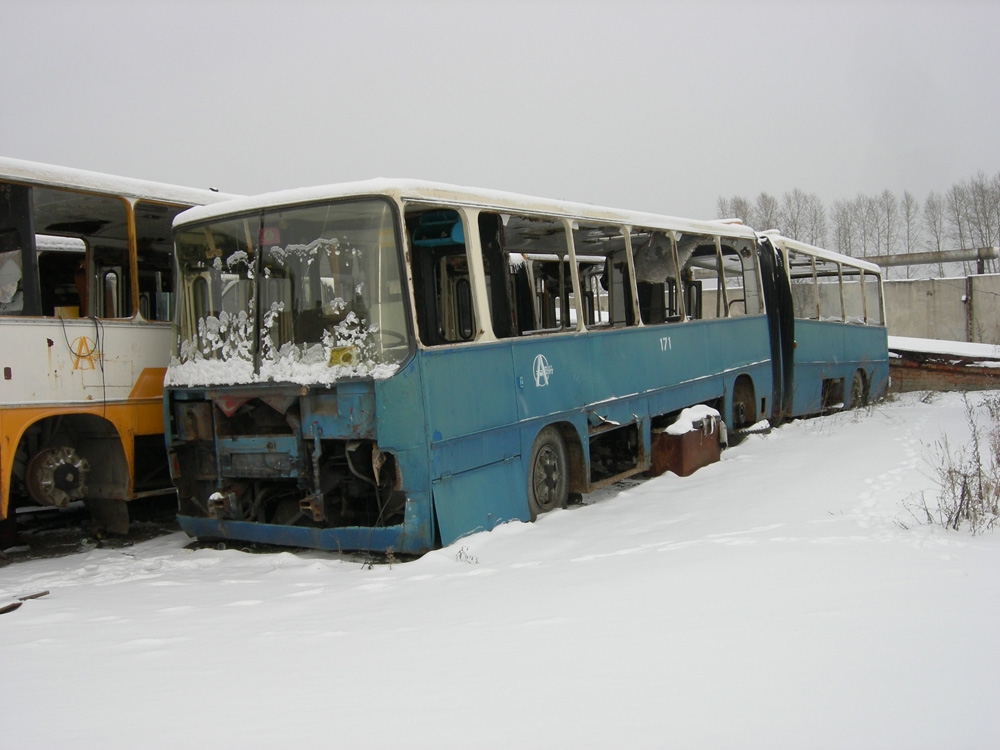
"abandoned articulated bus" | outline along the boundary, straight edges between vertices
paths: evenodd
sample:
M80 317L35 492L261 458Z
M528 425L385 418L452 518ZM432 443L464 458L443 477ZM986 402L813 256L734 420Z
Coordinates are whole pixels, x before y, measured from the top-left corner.
M651 468L651 439L689 405L708 404L719 411L731 428L858 404L885 391L889 371L879 268L736 224L684 220L419 182L381 180L280 193L192 209L174 222L178 274L175 346L166 380L164 414L171 471L179 493L180 525L193 536L331 549L418 553L513 519L527 520L566 503L569 497Z
M0 157L0 339L3 343L0 388L0 521L5 537L13 537L14 505L36 504L62 507L82 499L101 525L118 532L128 527L128 513L124 502L151 492L172 492L162 438L162 382L170 352L170 322L174 300L171 222L178 213L194 205L231 198L218 193L128 179Z

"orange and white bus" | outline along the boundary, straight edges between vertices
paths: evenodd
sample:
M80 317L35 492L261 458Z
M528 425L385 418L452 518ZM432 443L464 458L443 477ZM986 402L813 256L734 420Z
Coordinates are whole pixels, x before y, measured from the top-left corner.
M15 505L63 506L83 500L95 521L110 531L122 532L128 527L126 500L171 491L163 444L162 385L170 350L174 266L170 224L176 215L187 208L233 197L222 194L0 157L0 526L9 540L13 535Z

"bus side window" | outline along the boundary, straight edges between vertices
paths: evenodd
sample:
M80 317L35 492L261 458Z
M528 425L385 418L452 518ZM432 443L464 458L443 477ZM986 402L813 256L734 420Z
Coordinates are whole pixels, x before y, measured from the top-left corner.
M883 322L882 314L881 291L880 277L876 274L866 271L863 276L864 296L864 301L866 316L866 321L867 325L881 326Z
M576 325L576 304L571 270L568 261L568 247L565 226L561 220L516 215L481 212L479 224L490 309L495 335L499 338L573 330Z
M846 265L842 265L842 287L844 306L845 322L855 324L865 324L862 278L861 271Z
M171 235L171 222L185 207L159 204L146 201L137 201L134 210L135 219L140 313L145 320L168 321L172 319L174 303L173 276L173 245Z
M44 282L41 286L40 295L42 314L46 316L53 316L65 318L75 318L87 315L86 298L86 243L77 238L42 235L35 235L35 244L39 273Z
M818 320L820 316L819 311L817 284L813 259L807 255L789 250L788 255L789 280L795 318L802 319L811 319Z
M687 316L691 319L702 319L702 281L692 279L684 281L684 286L685 308Z
M688 234L677 233L676 238L676 249L683 287L686 317L694 319L711 319L727 317L729 313L729 294L723 283L722 258L716 246L716 238L708 235Z
M761 314L761 298L756 260L757 256L754 243L748 240L739 240L723 237L720 244L723 261L722 265L728 308L728 315L732 317Z
M636 275L640 314L643 323L647 325L682 321L684 314L683 299L679 292L677 260L673 238L663 231L631 229L631 243Z
M64 312L76 305L80 316L96 315L100 317L119 318L131 317L134 312L132 298L129 225L130 206L127 200L114 196L104 196L68 189L33 187L32 192L32 222L36 236L49 236L79 243L87 248L87 287L84 293L76 292L77 301L57 300L60 295L47 294L40 311L43 315L58 314L54 307L62 307ZM77 261L57 247L54 252L64 252L63 259L52 256L45 261L53 271L55 265L64 265L59 276L72 277Z
M581 268L586 264L600 267L599 275L594 276L595 283L587 283L585 298L594 308L593 320L587 323L592 327L608 326L616 327L637 325L637 318L633 304L632 282L623 228L616 225L581 224L573 230L574 249Z
M506 338L517 335L515 324L516 316L512 304L514 296L514 273L511 267L509 254L504 246L502 217L497 213L481 212L478 220L485 278L494 335L498 338Z
M474 309L464 229L460 215L454 209L434 209L429 211L407 211L406 223L412 250L411 264L413 277L418 333L423 344L432 346L473 340L478 329Z
M33 231L31 216L31 188L0 181L0 315L38 315L38 284L37 267L32 266L33 252L30 244Z

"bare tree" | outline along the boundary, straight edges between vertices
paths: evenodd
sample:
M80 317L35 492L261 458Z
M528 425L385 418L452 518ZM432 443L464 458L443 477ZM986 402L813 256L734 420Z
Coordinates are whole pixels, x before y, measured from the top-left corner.
M995 219L1000 211L1000 191L997 178L990 179L981 171L966 185L967 217L970 237L974 246L978 248L995 246L1000 238L1000 227ZM985 270L993 270L994 262L990 261L981 266L989 267Z
M879 244L876 254L891 255L897 252L899 244L899 226L900 222L898 198L887 188L877 199L876 203L878 211L877 228L879 236Z
M945 200L938 194L931 192L925 201L923 213L926 241L926 245L931 251L940 252L944 250L947 236L946 219L945 220L946 208ZM938 264L939 276L944 276L945 272L943 264Z
M845 200L834 202L832 212L834 239L834 246L837 251L846 255L855 255L856 236L854 229L854 202Z
M723 219L732 218L736 218L742 221L746 226L754 226L753 215L753 204L748 200L741 196L734 196L728 199L720 196L717 201L717 206L718 218Z
M815 194L811 194L808 198L807 218L806 225L805 241L818 246L825 246L826 242L827 228L826 208L822 200Z
M792 238L803 240L807 223L808 211L808 196L800 189L796 188L790 193L785 193L782 200L779 220L783 233Z
M854 215L854 221L861 252L861 257L866 257L877 254L881 244L879 220L880 216L877 199L860 194L855 198Z
M761 192L756 199L754 211L754 217L757 224L756 228L762 231L773 229L783 230L781 223L780 205L777 199L765 192Z
M947 219L949 228L949 236L955 247L961 249L969 246L968 242L970 235L968 216L968 203L967 190L964 184L955 183L946 194ZM971 273L968 262L965 266L965 274Z
M737 218L760 231L775 229L788 236L822 247L829 241L838 252L857 257L900 253L914 253L923 248L939 252L950 249L996 247L1000 242L1000 172L991 177L980 171L975 177L954 184L943 194L929 192L922 208L919 200L908 191L904 191L901 200L888 189L875 197L860 193L853 199L835 201L829 213L819 197L797 188L783 194L781 201L764 191L752 202L741 196L718 199L717 205L720 218ZM990 270L997 270L1000 261L989 261ZM966 262L965 273L973 273L972 266ZM909 279L913 274L909 266L904 273ZM938 273L945 274L944 265L938 264Z
M919 245L920 235L920 206L916 198L908 191L904 191L903 198L900 206L903 235L902 240L904 252L908 254L914 252ZM905 266L906 279L911 277L911 266Z

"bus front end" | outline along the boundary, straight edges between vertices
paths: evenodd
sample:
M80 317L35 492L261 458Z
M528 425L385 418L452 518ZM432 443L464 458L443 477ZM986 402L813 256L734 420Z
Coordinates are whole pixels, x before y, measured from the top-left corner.
M371 197L225 213L223 208L175 226L178 279L177 336L165 386L165 428L172 477L179 496L179 525L194 537L337 550L369 550L418 553L434 547L435 535L428 493L420 491L427 458L422 455L420 398L386 418L383 403L405 401L413 347L402 280L397 213L386 198Z

